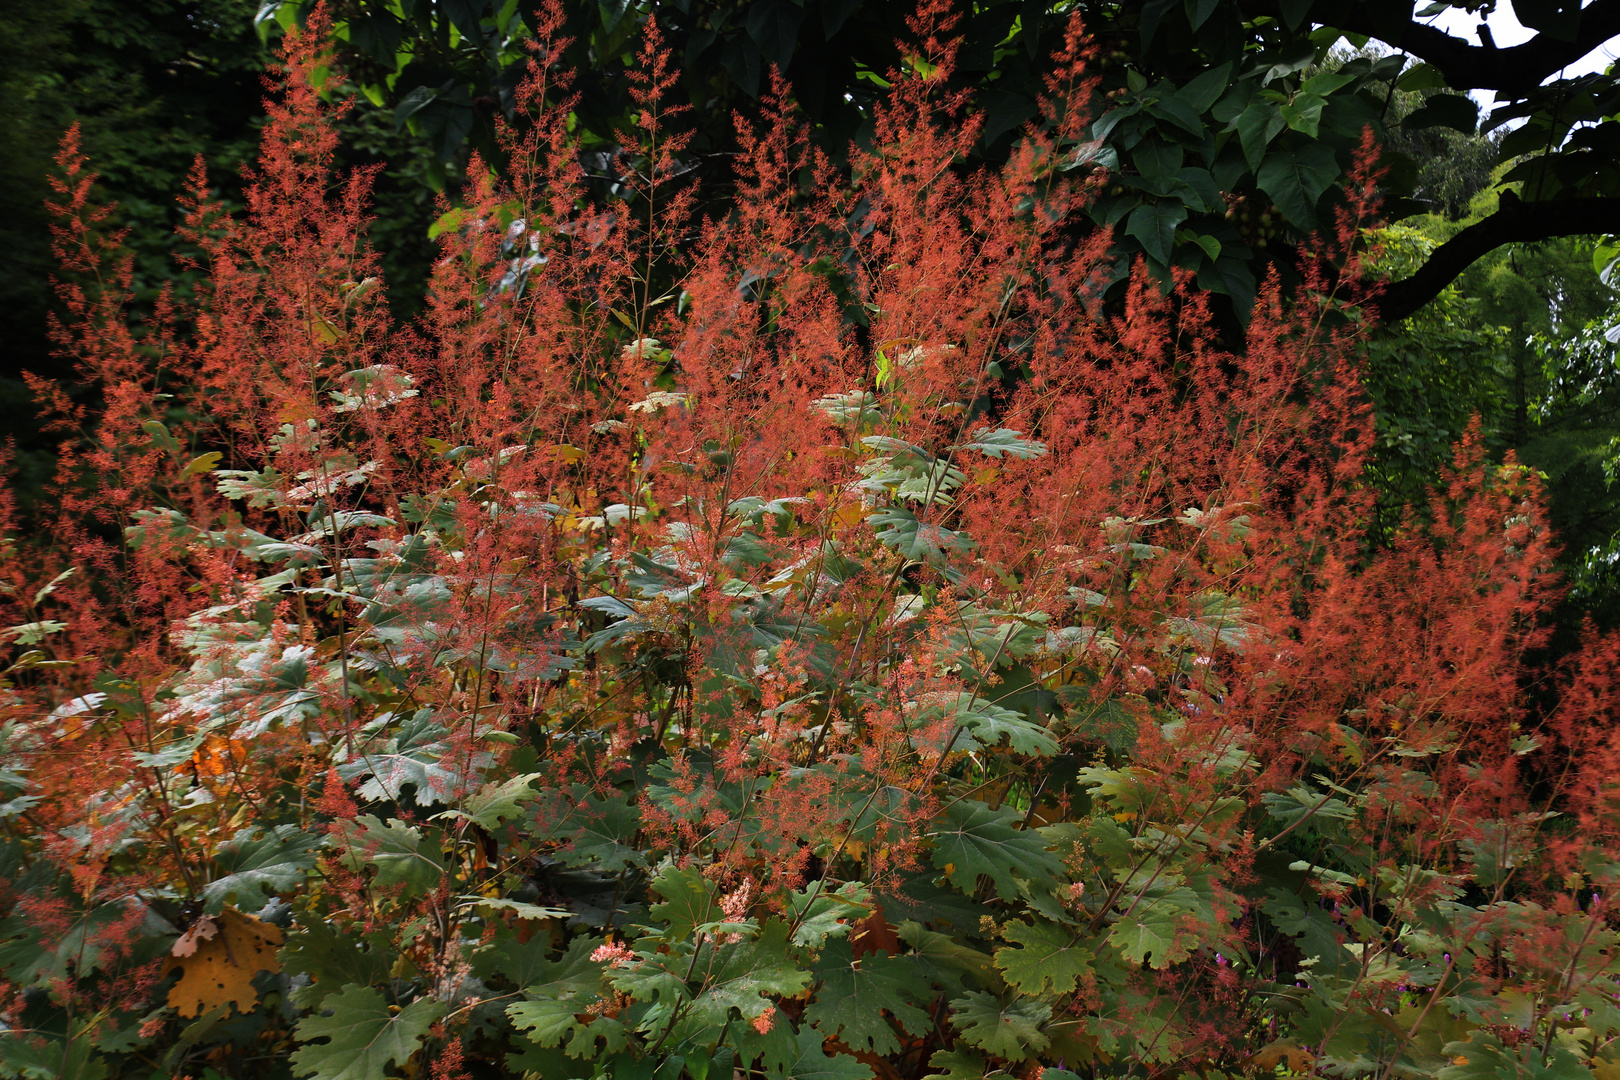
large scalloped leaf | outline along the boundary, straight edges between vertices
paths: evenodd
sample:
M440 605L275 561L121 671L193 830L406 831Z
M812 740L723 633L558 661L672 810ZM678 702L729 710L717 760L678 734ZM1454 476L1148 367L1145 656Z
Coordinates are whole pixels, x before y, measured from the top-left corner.
M526 1001L510 1005L505 1011L514 1024L526 1033L525 1037L541 1047L561 1047L573 1058L596 1053L600 1041L605 1040L608 1053L624 1049L629 1035L623 1024L609 1017L592 1017L583 1023L575 1019L602 1001L604 963L590 957L601 941L595 937L576 938L558 960L549 960L550 936L538 935L526 945L507 943L507 948L475 960L475 970L494 969L521 986Z
M20 915L13 915L0 922L0 971L17 987L58 985L69 980L70 971L81 977L102 967L104 959L114 946L110 929L126 918L128 906L138 903L132 900L127 903L104 904L86 911L63 912L62 925L51 931L45 931L39 924Z
M1181 930L1186 907L1161 900L1139 903L1127 917L1114 924L1108 936L1109 942L1117 946L1126 960L1139 966L1149 965L1161 970L1187 959L1190 953ZM1191 895L1191 891L1181 887L1173 892Z
M1059 745L1043 726L1028 719L1024 714L964 692L943 695L924 702L912 719L912 726L924 726L943 718L950 724L945 739L958 727L965 729L966 737L959 735L950 747L956 751L999 747L1004 737L1012 752L1037 756L1052 756L1058 753Z
M400 885L411 896L424 895L438 888L446 872L439 844L424 840L423 831L392 818L386 824L373 815L360 815L352 823L340 822L337 837L344 850L343 859L350 869L358 871L368 864L376 869L375 884L385 889Z
M1020 1061L1038 1054L1050 1045L1050 1039L1039 1028L1053 1013L1048 1004L1019 999L1005 1005L992 994L975 991L950 1001L952 1023L961 1031L966 1042L998 1057L1013 1061Z
M1452 1062L1435 1073L1436 1080L1588 1080L1593 1074L1578 1057L1562 1046L1554 1045L1549 1056L1544 1054L1536 1040L1527 1040L1517 1049L1507 1048L1496 1035L1481 1028L1470 1032L1469 1040L1449 1042L1442 1051Z
M36 1034L15 1030L0 1032L0 1076L21 1078L25 1080L103 1080L110 1075L106 1060L94 1053L95 1041L91 1023L83 1020L73 1020L67 1040L54 1037L47 1040Z
M618 1018L584 1013L581 1001L541 998L509 1005L506 1011L514 1026L524 1033L524 1037L542 1047L563 1049L569 1057L584 1058L602 1053L615 1053L628 1048L630 1033Z
M867 517L867 522L874 527L878 541L910 560L936 564L945 560L947 553L959 553L972 550L976 545L965 535L931 522L923 522L908 508L890 505Z
M538 935L526 945L508 944L501 958L493 960L493 966L523 989L526 996L559 998L571 995L597 993L604 964L591 958L591 954L601 943L600 939L592 937L575 938L561 956L554 961L545 956L551 948L549 935Z
M1028 460L1044 455L1047 451L1045 444L1025 437L1022 432L1012 429L1000 429L978 428L969 441L952 446L951 450L973 450L990 457L999 458L1003 456Z
M651 888L666 899L651 906L653 920L663 924L663 936L668 942L692 938L698 926L714 921L720 911L717 886L705 876L698 867L680 868L670 864L651 883Z
M758 1018L771 1004L771 996L794 997L809 987L812 980L810 973L802 969L789 946L788 925L782 919L772 918L765 923L757 937L741 942L732 942L715 948L713 961L707 965L700 962L699 969L706 972L702 991L693 999L676 1028L676 1034L712 1028L717 1031L725 1025L733 1008L746 1020Z
M1024 819L1022 814L1007 806L994 810L979 800L963 800L953 803L935 824L931 857L934 866L945 873L954 886L971 895L976 891L981 874L991 879L999 896L1006 901L1019 895L1014 873L1027 880L1056 879L1066 871L1062 860L1048 850L1046 839L1037 832L1013 828Z
M416 1052L430 1027L448 1008L444 1003L426 999L414 1001L395 1015L384 998L374 987L349 985L325 1000L323 1015L305 1016L298 1024L294 1033L303 1046L291 1056L295 1076L312 1076L319 1080L386 1080L391 1064L405 1065Z
M380 717L379 732L387 732L389 725L398 724L392 735L386 738L372 737L354 758L338 766L339 775L347 781L365 777L357 792L364 800L375 802L400 801L407 786L412 787L414 801L422 807L452 803L463 796L476 777L494 761L489 753L482 751L460 755L444 738L447 730L433 718L431 710L422 709L408 717Z
M642 824L641 811L630 803L630 793L618 793L605 797L595 795L587 784L575 784L567 796L571 808L555 827L554 836L570 841L556 852L556 858L567 866L592 867L613 874L632 866L645 866L646 854L633 841Z
M228 899L241 911L252 912L260 910L278 893L295 891L314 867L316 854L325 841L288 823L268 830L258 825L242 829L218 849L215 862L225 873L203 888L203 896L209 912L217 914Z
M825 889L822 882L813 883L809 889L790 893L787 899L797 923L792 940L795 946L818 948L830 937L841 938L848 934L854 923L872 914L874 905L869 889L863 882L847 882L835 891Z
M343 933L334 923L312 915L304 915L308 921L297 920L278 955L288 975L308 975L310 981L292 991L291 1000L304 1009L316 1007L349 982L380 985L385 983L398 955L393 945L393 933L386 929L375 929L363 935Z
M503 781L492 781L467 799L465 806L465 816L489 831L498 829L502 820L519 818L522 814L522 805L538 796L539 792L531 786L532 781L541 778L541 773L529 773L511 777Z
M885 1011L910 1035L920 1035L929 1029L932 1021L924 1006L936 996L932 984L920 970L914 957L872 953L855 959L848 941L828 941L815 972L822 982L804 1013L805 1020L824 1036L837 1039L856 1051L886 1055L896 1053L902 1046L894 1027L882 1016Z
M1014 920L1006 925L1002 937L1021 948L1003 947L995 953L996 964L1009 983L1023 993L1033 996L1068 993L1091 968L1093 951L1081 941L1081 932L1040 918L1033 923Z
M793 1080L869 1080L873 1075L871 1067L846 1054L827 1054L824 1049L824 1038L818 1030L807 1024L800 1028L795 1037L798 1049L798 1059L788 1071Z

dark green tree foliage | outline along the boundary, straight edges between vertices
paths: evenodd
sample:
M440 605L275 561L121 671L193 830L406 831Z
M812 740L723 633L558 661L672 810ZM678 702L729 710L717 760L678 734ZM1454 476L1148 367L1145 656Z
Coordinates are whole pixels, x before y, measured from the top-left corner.
M128 228L138 290L149 298L171 275L172 234L182 215L174 196L199 154L209 162L209 183L229 193L241 189L236 170L254 151L267 54L252 31L253 6L246 0L158 0L133 5L104 0L67 0L51 5L12 4L0 18L0 148L0 240L8 256L0 269L1 317L7 338L35 355L44 334L44 304L52 269L45 205L50 160L68 124L79 123L85 152L101 163L102 195L118 203L120 224Z
M66 0L49 4L12 3L0 8L0 313L0 433L19 442L17 489L27 502L52 469L35 425L36 406L23 381L24 371L55 377L67 374L51 360L47 316L51 308L50 276L54 271L46 207L51 159L66 127L78 123L85 149L101 166L100 197L115 203L133 263L137 307L149 310L163 286L186 290L189 278L175 274L171 258L182 211L174 196L199 154L209 162L209 181L233 203L240 199L239 167L256 147L263 73L269 56L253 32L251 0L152 0L134 4L102 0Z
M1620 574L1609 555L1620 536L1620 489L1612 481L1620 451L1620 389L1616 377L1613 332L1617 295L1594 268L1591 242L1576 238L1554 238L1534 243L1504 245L1477 261L1436 298L1402 323L1379 330L1369 345L1368 384L1378 415L1379 443L1376 479L1384 493L1381 512L1385 532L1396 528L1474 419L1494 455L1509 451L1547 477L1551 520L1563 548L1562 560L1580 610L1612 625L1620 614ZM1497 212L1496 194L1480 194L1460 221L1425 215L1380 232L1381 270L1399 279L1446 241Z
M1525 159L1508 178L1525 183L1524 199L1435 252L1417 275L1387 290L1380 309L1386 319L1401 319L1432 298L1470 262L1505 242L1620 230L1620 175L1614 167L1620 86L1611 75L1546 81L1620 31L1620 1L1524 0L1513 9L1538 36L1525 45L1503 49L1450 36L1428 24L1445 7L1484 12L1495 2L1386 0L1089 0L1057 5L1027 0L954 0L966 32L953 84L971 93L984 124L975 155L1000 161L1037 107L1044 50L1061 18L1078 9L1098 46L1096 61L1111 106L1092 127L1096 146L1077 155L1071 166L1109 168L1117 184L1090 212L1091 226L1114 229L1119 290L1131 257L1144 254L1161 281L1176 267L1195 274L1201 286L1232 299L1227 312L1245 316L1257 282L1274 269L1293 280L1307 234L1329 225L1341 177L1364 127L1396 133L1384 142L1392 216L1463 206L1494 162L1487 145L1474 140L1481 118L1466 91L1489 88L1502 103L1483 127L1518 123L1500 150ZM685 160L723 207L736 154L734 115L756 118L772 66L782 71L817 144L839 161L870 133L871 103L884 92L910 5L872 0L677 0L667 3L570 0L568 65L581 74L575 119L585 167L605 195L621 194L628 178L611 167L620 133L635 124L625 74L634 30L654 14L681 64L690 145ZM530 27L516 0L351 0L339 14L350 61L368 95L429 141L441 165L457 165L471 147L490 157L496 119L509 113ZM1378 42L1388 55L1358 57L1328 71L1322 65L1343 41L1357 50ZM312 7L308 0L280 0L275 17L288 26ZM1390 110L1391 83L1422 99L1416 108ZM1445 172L1417 160L1438 150L1445 154Z

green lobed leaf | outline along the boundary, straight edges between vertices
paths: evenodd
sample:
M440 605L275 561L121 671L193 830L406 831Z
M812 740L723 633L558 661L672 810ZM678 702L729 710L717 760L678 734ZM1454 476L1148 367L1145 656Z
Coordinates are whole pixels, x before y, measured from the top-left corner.
M1075 929L1041 919L1031 923L1015 920L1008 922L1002 933L1003 938L1018 946L998 949L995 954L996 965L1004 974L1008 983L1022 993L1035 997L1069 993L1090 969L1094 954L1088 945L1081 943L1081 933Z
M595 794L587 784L574 784L567 798L571 805L554 830L555 837L569 841L557 851L556 857L567 866L592 867L615 874L629 867L645 865L646 855L634 841L642 825L641 813L631 802L631 793L617 793L606 797Z
M242 829L219 848L215 858L216 865L227 872L203 888L203 897L209 913L216 915L227 901L243 912L259 911L279 893L295 891L314 867L317 852L324 844L322 838L285 823L268 830L257 826Z
M873 903L869 889L863 882L852 881L831 892L815 882L810 888L790 893L787 900L797 924L792 939L794 946L820 948L829 937L840 938L849 933L852 922L869 916L873 910Z
M101 1055L95 1053L95 1041L85 1022L75 1020L70 1027L71 1037L65 1040L55 1037L47 1039L38 1034L15 1030L0 1031L0 1076L25 1080L103 1080L110 1075L108 1064Z
M487 784L475 794L469 797L465 805L465 816L489 831L496 831L503 820L521 818L523 804L534 799L539 793L531 784L543 774L529 773L512 777L506 780Z
M1307 907L1297 894L1278 886L1267 889L1268 899L1261 904L1264 911L1282 932L1294 938L1297 946L1307 959L1315 958L1319 964L1316 970L1332 972L1355 962L1342 943L1343 933L1329 913L1314 906Z
M733 1022L726 1030L726 1038L720 1048L735 1051L735 1059L752 1063L754 1073L770 1080L796 1080L789 1071L802 1057L798 1035L792 1022L783 1015L768 1013L769 1023L761 1028L752 1023ZM736 1074L729 1070L715 1074L713 1080ZM734 1061L722 1063L733 1067ZM717 1060L714 1065L723 1064Z
M288 976L307 975L311 981L292 991L291 1000L301 1008L314 1008L348 983L380 985L385 983L398 955L390 931L379 929L363 935L347 934L331 921L306 914L296 921L277 955Z
M704 973L704 985L685 1011L676 1033L723 1029L735 1008L743 1019L752 1021L772 1005L771 996L794 997L810 986L813 976L802 968L790 948L788 924L777 917L766 922L757 936L750 940L728 943L714 948L712 964L698 966Z
M962 943L957 937L928 929L918 922L908 920L897 927L897 936L912 948L920 970L936 985L951 988L961 985L965 978L969 985L990 986L999 989L1004 985L991 955Z
M0 968L7 980L19 987L59 985L70 981L70 973L80 977L101 969L118 938L113 928L127 917L130 907L125 903L111 903L64 915L61 924L44 933L38 923L17 914L0 921Z
M1027 460L1042 456L1048 451L1045 444L1025 437L1022 432L1011 429L998 429L980 428L975 431L969 441L951 446L951 450L973 450L993 458L1008 457Z
M923 522L908 508L890 505L867 517L867 522L874 527L877 539L886 546L913 561L937 564L944 561L948 553L958 553L972 550L976 546L966 535L930 522Z
M1528 1039L1516 1049L1507 1048L1493 1032L1480 1028L1472 1031L1466 1041L1453 1041L1444 1046L1443 1052L1452 1062L1434 1074L1437 1080L1590 1080L1593 1074L1576 1056L1563 1046L1553 1044L1550 1054L1544 1055L1538 1040Z
M423 896L437 889L446 874L440 843L425 840L422 830L391 818L386 824L373 815L360 815L351 823L339 822L336 839L343 849L343 857L350 869L358 871L368 865L376 869L375 884L380 888L402 887L407 896Z
M1149 966L1161 970L1189 958L1190 952L1185 943L1181 925L1185 908L1160 901L1141 903L1111 928L1107 940L1117 947L1125 959L1136 966Z
M482 751L459 759L466 768L446 766L443 762L457 760L456 754L445 739L446 729L434 719L431 710L422 709L407 717L383 716L375 724L381 745L368 745L353 759L337 767L340 776L347 781L365 777L358 791L363 799L375 802L401 801L408 784L413 790L413 798L421 807L452 803L466 791L472 772L486 768L493 759ZM380 737L391 727L395 728L389 737Z
M405 1065L413 1057L434 1022L448 1009L444 1003L426 999L412 1002L396 1014L391 1012L385 997L373 987L350 984L325 1000L322 1015L305 1016L295 1027L295 1037L304 1045L291 1056L294 1075L319 1080L386 1080L391 1064Z
M1005 1004L992 994L974 991L950 1001L951 1021L961 1031L965 1041L995 1056L1011 1061L1021 1061L1037 1055L1050 1045L1050 1038L1039 1029L1052 1015L1051 1005L1019 999Z
M823 1035L816 1029L805 1023L795 1035L799 1058L788 1071L792 1080L869 1080L873 1075L871 1067L846 1054L835 1053L830 1055L825 1052Z
M848 941L830 941L824 950L815 972L821 983L804 1013L805 1020L826 1038L835 1038L855 1050L883 1055L895 1054L902 1045L885 1012L910 1035L922 1035L932 1023L926 1007L936 994L930 980L922 973L914 956L873 953L855 959Z
M911 719L912 728L930 726L943 718L948 726L941 727L947 740L960 727L968 737L959 734L950 746L954 751L999 747L1004 737L1013 753L1047 757L1058 754L1059 744L1042 725L1030 720L1021 713L995 704L964 691L926 702ZM936 745L935 751L946 749Z
M963 799L952 804L935 824L931 857L934 866L945 873L954 886L971 895L976 891L981 874L991 879L1000 898L1010 900L1019 893L1013 872L1026 879L1057 878L1066 872L1062 861L1048 850L1046 839L1037 833L1012 827L1023 820L1023 815L1008 806L992 810L985 802Z
M509 1005L506 1011L509 1018L525 1037L541 1047L562 1049L571 1058L582 1058L623 1051L629 1046L630 1033L620 1019L585 1013L584 1006L596 1003L572 999L560 1000L541 998Z
M688 940L695 936L698 926L712 922L720 910L717 885L704 876L700 868L694 866L683 869L671 863L666 865L649 886L665 899L650 906L651 917L662 926L655 928L665 942Z
M1355 810L1341 799L1330 797L1316 791L1302 781L1286 792L1270 792L1261 797L1269 814L1288 828L1307 818L1324 822L1335 820L1349 820L1355 816Z
M935 1070L924 1075L923 1080L983 1080L987 1075L988 1065L984 1055L969 1049L936 1051L930 1058L930 1067Z

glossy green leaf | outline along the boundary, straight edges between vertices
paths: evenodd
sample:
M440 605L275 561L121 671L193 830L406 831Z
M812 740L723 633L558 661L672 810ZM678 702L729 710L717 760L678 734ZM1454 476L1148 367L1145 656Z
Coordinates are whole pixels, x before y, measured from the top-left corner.
M1161 264L1169 265L1174 245L1174 237L1177 227L1186 219L1188 212L1186 206L1178 201L1166 200L1140 205L1127 218L1125 233L1138 240L1147 254Z
M1319 143L1313 143L1298 151L1274 151L1268 154L1256 174L1258 185L1296 228L1308 230L1316 226L1315 210L1318 199L1339 178L1339 170L1332 149Z
M1245 158L1251 171L1258 169L1264 160L1271 141L1287 127L1287 122L1273 102L1262 100L1255 100L1233 121L1233 127L1237 131Z

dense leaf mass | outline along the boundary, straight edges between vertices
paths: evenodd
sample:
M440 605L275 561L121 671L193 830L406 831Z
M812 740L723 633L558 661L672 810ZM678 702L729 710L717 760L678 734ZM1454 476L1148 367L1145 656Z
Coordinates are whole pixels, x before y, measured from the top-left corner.
M1243 352L1223 350L1192 276L1158 277L1066 227L1112 180L1086 156L1094 83L1077 21L1005 166L958 168L981 133L948 79L963 30L927 6L847 177L814 150L780 81L765 125L740 129L739 191L727 216L699 218L669 109L676 71L652 24L641 42L621 202L595 200L579 170L555 11L517 95L526 124L502 132L517 169L509 185L473 161L467 208L444 218L426 315L396 327L365 236L368 172L335 177L322 22L292 37L244 216L224 214L195 175L186 224L202 287L137 330L124 319L130 269L112 257L71 140L58 179L67 320L56 336L106 403L94 413L41 385L63 439L53 542L5 544L0 836L0 1076L83 1076L825 1078L1235 1074L1278 1069L1338 1076L1604 1075L1615 1070L1620 818L1615 786L1618 640L1595 636L1559 671L1530 666L1558 588L1536 475L1464 437L1441 484L1391 526L1366 475L1376 428L1358 377L1368 327L1358 305L1375 189L1370 143L1297 293L1261 282ZM1273 192L1283 212L1323 187L1305 159ZM1114 280L1129 282L1118 314L1098 301Z

